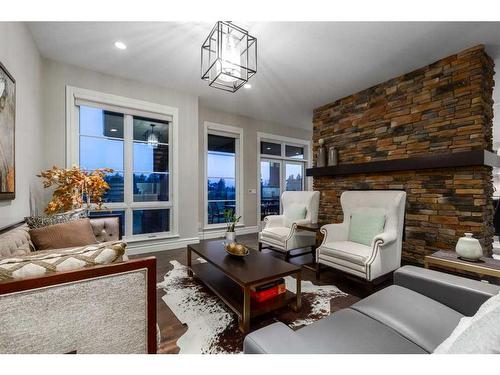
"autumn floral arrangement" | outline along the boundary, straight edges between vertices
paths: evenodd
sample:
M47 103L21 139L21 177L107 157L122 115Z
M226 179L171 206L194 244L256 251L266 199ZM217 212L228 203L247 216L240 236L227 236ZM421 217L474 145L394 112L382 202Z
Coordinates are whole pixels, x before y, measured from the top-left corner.
M97 209L101 209L103 205L103 196L110 187L108 183L104 179L106 174L114 171L108 168L97 169L91 172L83 171L77 166L65 169L54 166L52 168L42 172L37 176L42 178L44 188L54 188L52 198L45 209L45 213L51 215L66 212L80 210L89 210L94 203Z

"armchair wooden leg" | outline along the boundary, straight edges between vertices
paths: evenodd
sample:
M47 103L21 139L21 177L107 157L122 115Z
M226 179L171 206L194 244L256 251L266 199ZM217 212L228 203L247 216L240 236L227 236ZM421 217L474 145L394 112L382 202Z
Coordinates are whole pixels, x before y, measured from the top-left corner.
M261 253L262 251L262 243L260 242L258 242L258 249Z
M316 280L319 281L320 279L321 264L318 261L316 264Z
M289 258L290 258L290 254L289 251L286 251L285 254L285 258L284 260L288 262Z

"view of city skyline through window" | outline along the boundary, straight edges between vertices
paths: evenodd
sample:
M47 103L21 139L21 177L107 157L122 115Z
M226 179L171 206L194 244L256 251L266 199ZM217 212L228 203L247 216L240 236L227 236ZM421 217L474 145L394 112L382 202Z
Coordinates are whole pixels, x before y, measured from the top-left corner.
M280 215L280 199L282 191L298 191L304 189L304 175L305 163L301 161L292 161L287 159L297 159L299 160L304 158L304 147L298 146L292 146L281 143L262 141L261 144L260 181L260 216L262 221L267 215ZM272 158L265 158L266 155L272 155Z

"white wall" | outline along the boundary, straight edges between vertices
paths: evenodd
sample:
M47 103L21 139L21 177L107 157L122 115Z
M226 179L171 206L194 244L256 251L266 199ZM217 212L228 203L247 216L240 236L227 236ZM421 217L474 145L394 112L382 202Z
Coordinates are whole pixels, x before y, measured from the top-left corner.
M248 189L257 187L257 131L308 140L312 137L312 131L290 128L199 106L196 96L99 73L41 58L25 25L21 23L0 23L0 58L17 80L16 163L17 199L11 202L0 202L0 228L17 222L30 213L30 188L40 197L41 185L36 173L53 165L65 166L66 158L66 130L65 86L69 85L152 102L178 108L179 112L179 210L179 241L175 247L182 247L182 241L191 242L197 239L203 221L204 209L203 184L203 158L202 149L204 120L243 128L244 134L244 217L247 228L257 226L257 195L248 193ZM165 249L170 246L151 247L142 249L148 251ZM38 214L46 202L37 202Z
M500 103L495 103L493 106L493 115L494 113L493 122L493 150L499 150L500 148Z
M44 60L43 68L44 82L44 97L43 101L45 130L44 135L45 153L45 164L49 166L54 165L65 166L65 87L68 85L151 102L178 108L179 112L179 172L179 240L186 241L197 239L198 233L198 200L193 198L198 197L198 130L198 100L196 96L172 91L164 88L143 84L139 82L110 76L49 60ZM165 245L149 249L150 251L164 249ZM148 252L148 247L143 249Z
M41 99L42 95L41 76L42 64L40 56L29 31L23 23L0 22L0 60L13 76L16 81L16 113L15 136L16 192L16 198L11 201L0 201L0 228L19 222L26 216L30 214L30 189L34 198L38 195L41 188L40 182L36 175L43 167L43 146L40 140L42 136L42 120Z
M307 140L312 140L312 125L310 130L305 130L291 127L287 127L277 124L260 121L254 119L200 106L199 109L199 130L200 150L203 150L203 130L205 121L243 128L244 145L243 150L244 173L243 192L244 197L243 218L246 227L255 227L257 224L257 194L252 194L248 193L248 189L257 189L259 180L257 174L257 155L260 150L257 146L257 132L262 132L282 136ZM204 190L202 185L200 185L199 198L199 216L198 220L200 229L203 229L205 204L204 199ZM198 164L199 164L199 181L204 181L204 155L200 152Z

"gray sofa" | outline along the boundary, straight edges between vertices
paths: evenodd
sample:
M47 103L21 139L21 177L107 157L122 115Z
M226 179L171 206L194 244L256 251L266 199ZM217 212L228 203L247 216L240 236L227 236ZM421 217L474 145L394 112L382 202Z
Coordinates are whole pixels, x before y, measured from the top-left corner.
M394 272L394 284L350 306L310 325L294 331L284 324L279 322L258 330L246 336L244 343L244 352L249 354L266 353L280 354L339 353L356 353L419 354L432 353L438 345L449 336L463 316L473 316L483 302L500 291L500 286L487 284L457 276L412 266L405 266Z

